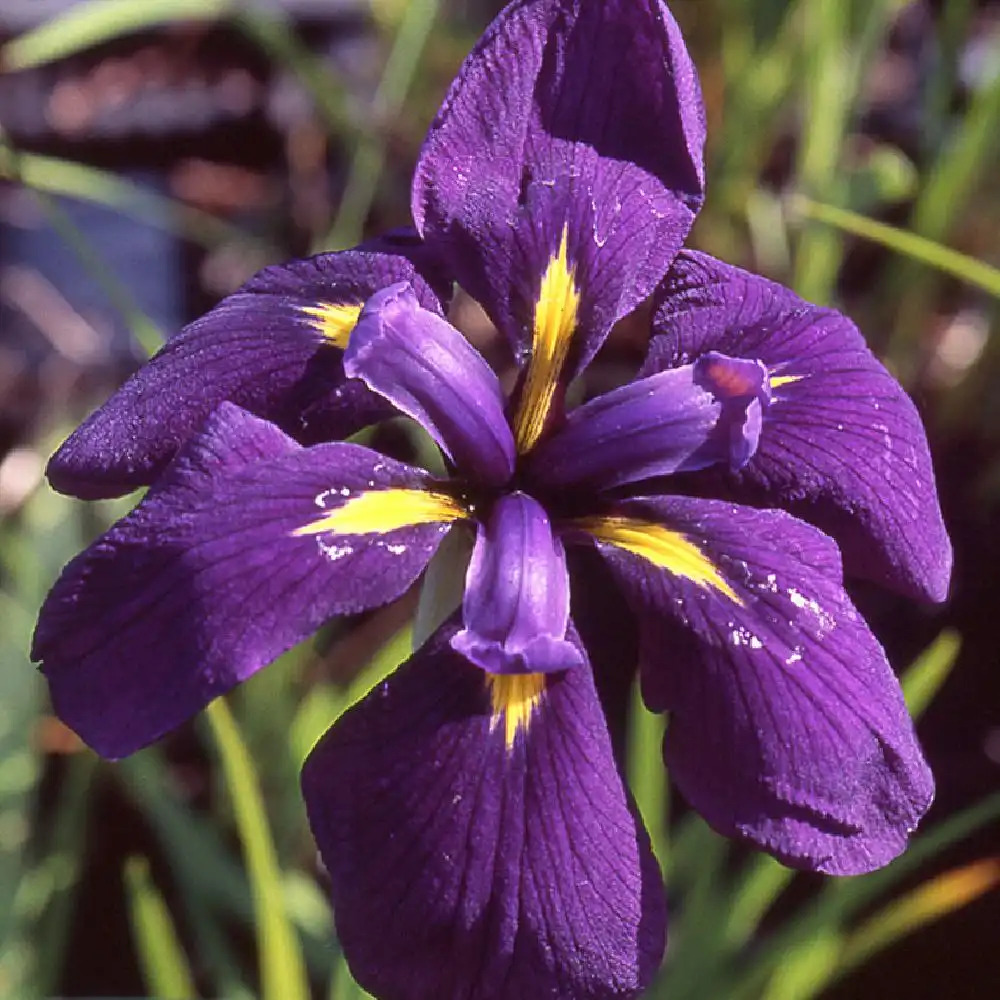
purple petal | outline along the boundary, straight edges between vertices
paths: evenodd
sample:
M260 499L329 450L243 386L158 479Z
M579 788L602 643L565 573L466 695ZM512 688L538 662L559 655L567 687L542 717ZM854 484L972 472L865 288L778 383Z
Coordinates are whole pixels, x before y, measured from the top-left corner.
M270 420L304 443L344 436L392 411L360 383L346 381L342 368L342 346L364 301L377 289L399 281L411 282L423 307L440 312L437 296L404 255L359 250L325 255L264 269L241 289L175 336L72 434L49 462L48 475L55 489L88 499L119 495L151 482L221 401L229 401Z
M515 444L504 413L504 398L497 376L471 344L443 318L421 306L410 286L401 283L380 291L369 300L361 314L344 359L345 373L360 379L422 425L461 472L491 486L506 484L514 471Z
M440 516L412 508L426 494L427 480L420 472L354 445L327 444L304 449L272 426L226 403L188 444L142 504L67 566L43 605L32 650L49 681L57 714L102 755L118 758L148 744L314 631L332 615L356 612L385 603L403 593L420 573L449 527L447 502L439 499ZM406 509L390 511L387 498Z
M583 660L576 646L566 638L570 596L565 556L562 545L554 535L544 509L530 497L520 492L501 497L494 505L485 524L480 523L468 573L463 605L463 629L452 638L452 647L484 670L497 674L551 672L580 665Z
M699 470L724 461L738 467L748 462L756 446L767 372L757 363L715 354L702 357L698 362L633 381L592 400L570 413L562 429L538 446L528 459L527 471L541 487L606 489L674 472Z
M683 795L719 833L746 836L790 865L836 874L859 873L880 867L899 854L933 797L933 782L917 742L898 684L881 648L843 590L837 547L826 535L782 512L760 511L721 502L681 498L627 503L616 514L633 520L631 537L618 527L596 529L597 544L639 618L644 695L653 708L670 714L664 761Z
M312 828L330 877L338 934L354 977L371 993L396 1000L464 1000L473 996L495 1000L604 1000L635 997L657 970L663 949L665 914L660 876L643 827L631 807L612 758L606 727L588 667L548 676L531 703L529 721L510 745L494 714L487 678L450 648L447 626L383 685L341 719L312 753L303 771L303 787Z
M582 367L595 352L612 324L652 292L688 233L703 196L704 115L696 75L677 26L665 5L657 0L536 0L509 5L496 19L466 61L429 132L414 178L413 209L418 228L447 260L460 283L485 306L521 358L527 355L541 278L564 238L580 292L579 339L568 375Z
M683 252L660 292L654 318L654 336L643 374L683 365L711 350L762 361L771 372L772 399L764 414L759 446L747 468L721 485L736 498L761 506L782 506L834 536L842 548L847 572L898 589L913 596L941 600L946 596L952 561L951 548L942 520L926 438L917 410L896 381L872 355L854 325L840 313L810 305L779 285L697 253Z

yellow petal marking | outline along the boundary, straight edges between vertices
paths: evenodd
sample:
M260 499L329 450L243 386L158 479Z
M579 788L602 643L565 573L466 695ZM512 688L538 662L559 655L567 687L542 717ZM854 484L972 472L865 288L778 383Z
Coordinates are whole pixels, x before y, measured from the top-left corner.
M491 696L492 717L490 726L491 732L497 728L502 718L504 723L505 740L508 750L513 747L517 733L522 730L527 732L532 714L539 703L545 687L545 675L537 672L532 674L487 674L487 681Z
M797 382L807 377L806 375L782 375L778 376L770 376L769 380L769 384L772 389Z
M703 588L716 590L738 604L742 602L715 565L695 544L684 535L652 522L622 517L583 518L572 522L573 526L589 533L599 541L617 546Z
M310 317L310 323L323 337L329 343L342 349L346 349L350 335L356 325L363 307L362 304L346 303L321 303L314 306L301 306L300 311Z
M562 372L577 323L580 295L575 282L575 267L571 266L568 257L568 228L564 227L558 252L550 260L542 279L534 314L532 352L515 423L515 435L518 451L523 454L532 448L541 435Z
M468 512L453 498L447 495L424 490L391 488L362 493L337 508L324 513L316 520L294 531L293 536L317 535L326 532L342 535L373 534L384 534L401 528L430 523L448 523L466 517Z

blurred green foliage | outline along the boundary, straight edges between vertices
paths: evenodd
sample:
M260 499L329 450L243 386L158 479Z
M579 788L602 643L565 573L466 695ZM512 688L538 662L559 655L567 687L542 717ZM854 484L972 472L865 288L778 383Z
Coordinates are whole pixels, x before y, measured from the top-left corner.
M100 786L111 786L144 818L154 859L129 858L118 890L127 897L135 959L151 995L301 998L325 989L332 1000L362 997L335 946L330 913L318 882L296 776L304 755L329 724L407 656L411 641L409 606L378 612L360 628L333 622L321 642L295 649L211 711L201 744L214 787L208 808L180 789L172 765L159 747L107 766L77 746L48 714L44 690L26 655L35 611L63 563L124 509L121 503L85 507L37 486L0 524L0 996L48 997L64 982L66 945L83 867L101 827L88 821ZM709 199L693 237L697 246L785 281L813 300L846 306L908 388L934 398L930 419L974 420L1000 377L996 345L942 372L941 337L931 327L945 282L958 282L958 297L995 329L1000 285L1000 197L995 178L1000 129L1000 71L957 100L962 46L975 10L969 0L947 0L939 25L934 70L914 99L920 103L922 148L905 151L887 141L857 138L857 121L900 0L676 0L702 74L710 122ZM691 815L675 816L659 751L665 723L634 698L625 769L665 871L672 911L670 952L650 997L800 1000L817 995L881 949L985 893L1000 880L995 859L914 882L914 871L977 829L1000 818L998 795L919 833L910 851L883 872L857 879L829 880L788 902L795 875L772 860L731 846ZM328 136L350 153L337 209L317 228L327 249L351 245L405 198L386 162L404 146L410 159L436 100L484 21L456 18L445 3L373 3L372 26L381 39L385 68L370 105L362 107L327 63L310 52L278 10L220 0L126 4L90 0L9 44L2 55L7 69L39 66L146 26L182 19L227 19L305 89ZM78 254L145 348L159 335L58 205L57 194L109 205L206 247L235 243L252 259L280 259L283 250L232 223L85 164L17 151L0 143L0 175L35 191L57 233ZM919 716L948 677L962 639L947 631L908 669L905 686L911 709ZM889 255L859 288L845 292L841 277L858 246ZM41 456L51 449L49 439L28 443ZM42 795L46 775L59 794Z

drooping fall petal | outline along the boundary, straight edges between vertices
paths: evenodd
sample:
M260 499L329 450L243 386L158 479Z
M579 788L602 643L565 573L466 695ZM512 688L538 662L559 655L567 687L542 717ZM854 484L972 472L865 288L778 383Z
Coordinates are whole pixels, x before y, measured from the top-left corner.
M461 510L450 498L434 493L421 472L354 445L332 444L302 448L273 426L225 403L186 447L143 502L67 566L43 605L33 644L33 658L41 660L58 715L103 756L121 757L155 740L314 631L330 617L381 605L400 595L414 581Z
M663 951L665 912L658 869L614 763L602 711L588 666L544 677L530 690L519 676L501 677L502 690L449 646L454 626L446 626L401 669L337 722L312 753L303 771L303 789L313 831L330 877L338 934L354 976L366 989L388 1000L465 1000L471 996L502 1000L604 1000L635 997L655 973Z
M625 502L612 515L577 523L604 557L639 619L644 695L652 708L670 713L664 756L671 777L691 804L722 834L748 837L789 864L835 874L861 873L882 866L899 854L933 796L933 782L913 731L899 687L882 650L843 590L838 549L826 535L786 514L684 497Z

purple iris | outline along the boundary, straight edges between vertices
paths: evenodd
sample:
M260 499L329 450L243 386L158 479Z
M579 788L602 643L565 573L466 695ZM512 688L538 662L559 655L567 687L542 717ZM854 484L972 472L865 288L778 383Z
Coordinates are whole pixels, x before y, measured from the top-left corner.
M658 866L616 766L595 678L629 680L636 665L618 653L637 632L643 694L651 708L671 715L663 757L680 791L719 832L753 841L792 866L839 874L869 871L898 855L934 790L891 667L842 587L843 572L934 601L944 598L951 564L924 434L913 406L843 315L807 304L782 287L681 247L703 196L703 117L696 77L673 18L657 1L521 0L505 9L468 59L430 130L414 179L413 211L423 242L385 242L268 270L175 338L64 444L49 466L56 487L89 498L152 484L141 504L66 568L43 608L34 644L59 714L99 752L115 758L150 743L335 616L382 605L410 588L450 530L475 533L461 608L390 679L345 715L311 753L302 779L310 820L331 880L338 931L356 978L380 999L595 1000L636 996L655 974L664 950L665 910ZM635 380L566 412L566 386L594 357L614 323L653 296L650 353ZM334 438L392 411L409 415L437 441L451 473L446 480ZM511 345L521 373L509 398L489 365L447 321L441 296L451 277L476 296ZM614 597L629 607L600 637L590 619L572 620L571 596Z

